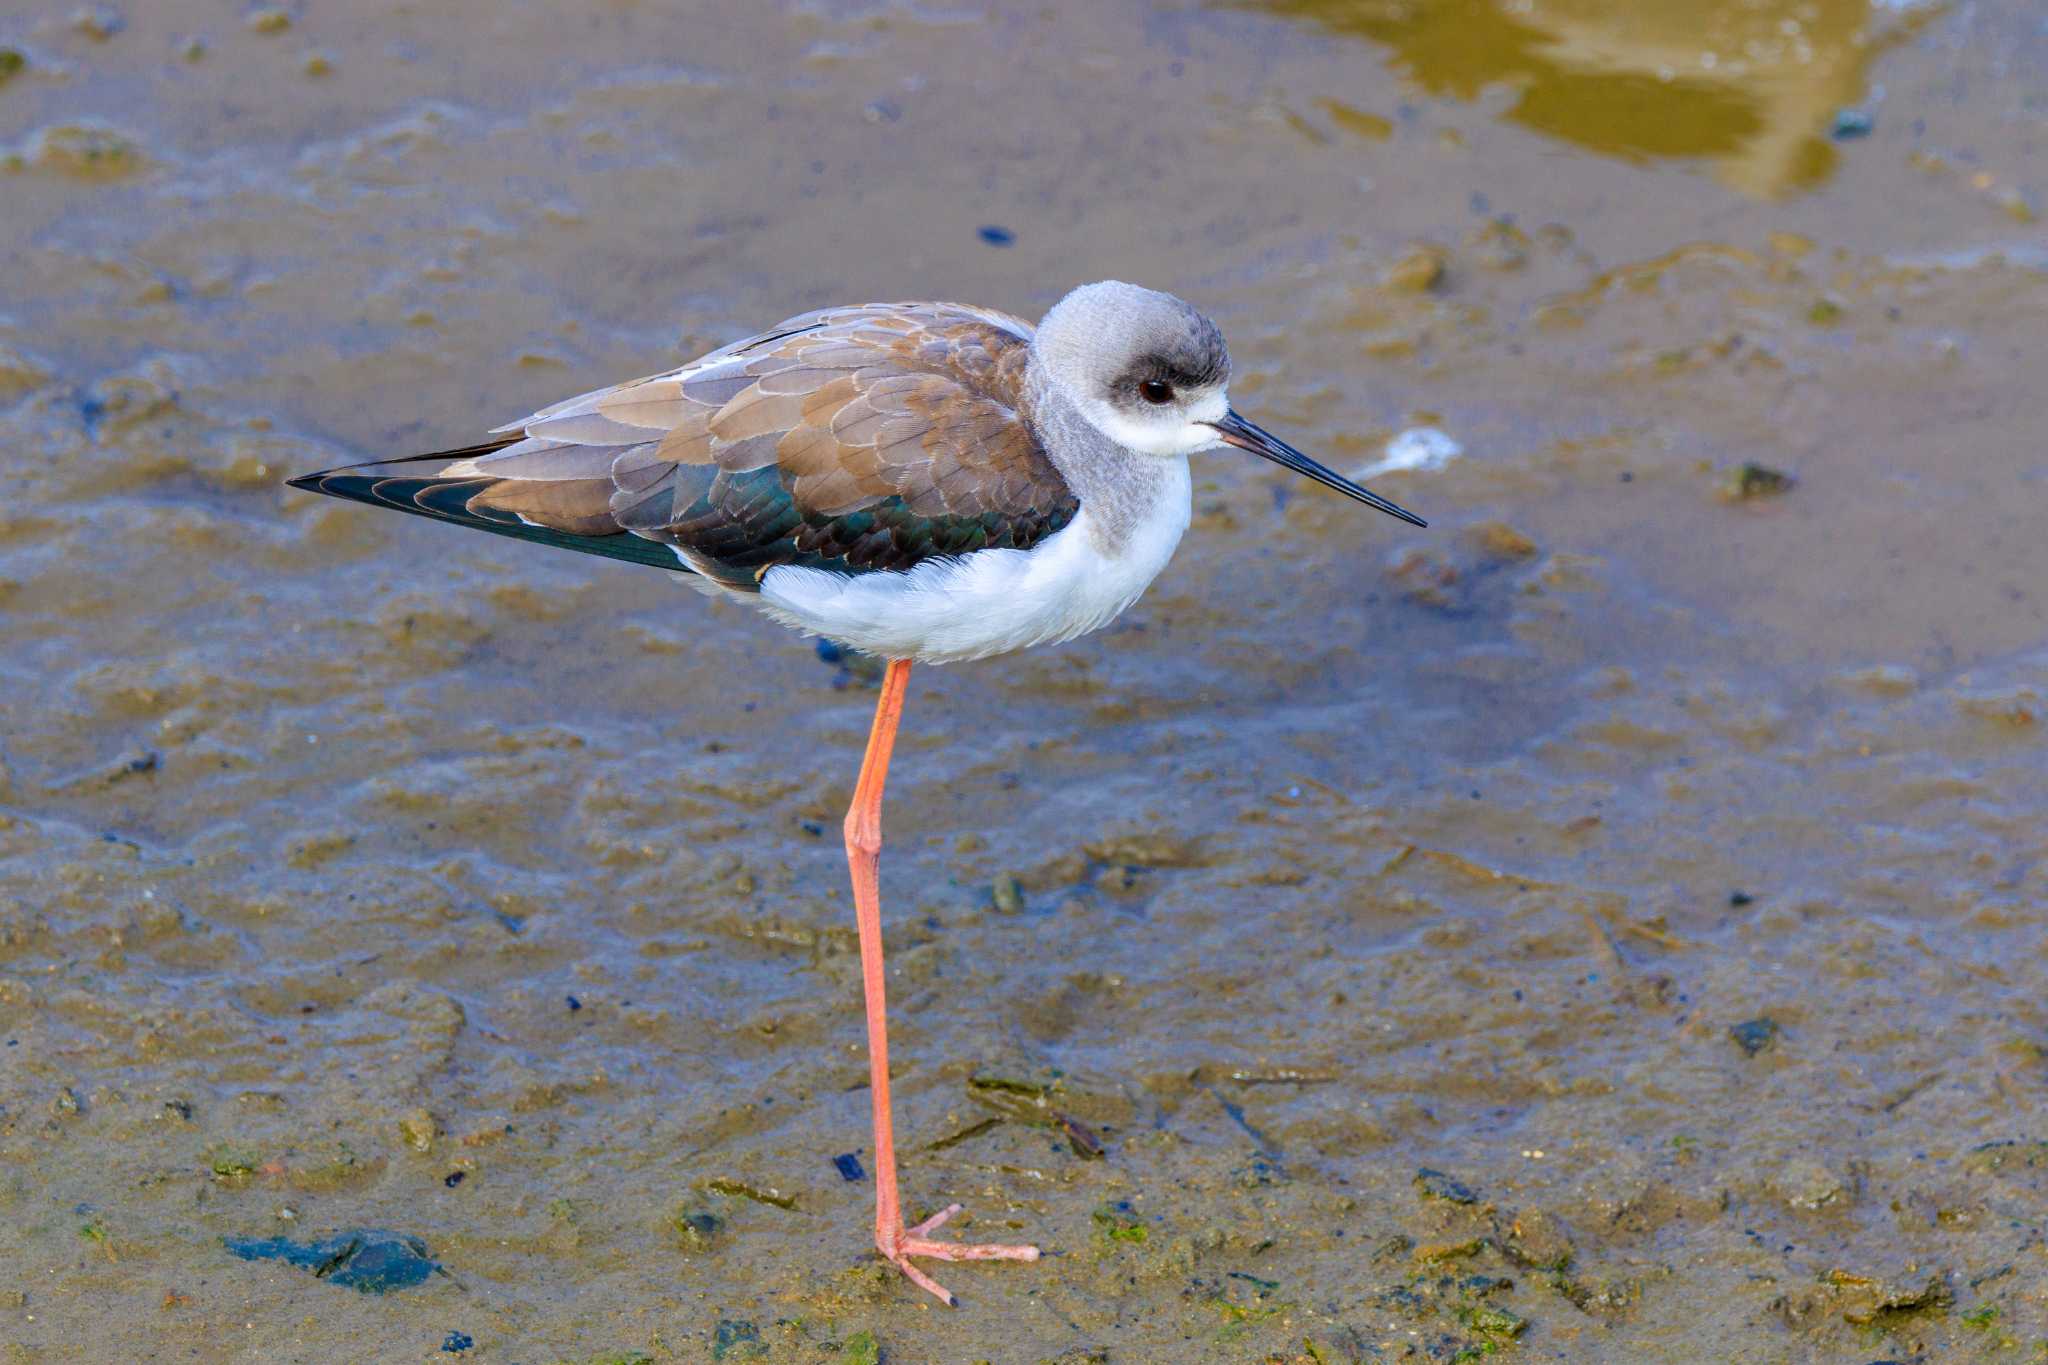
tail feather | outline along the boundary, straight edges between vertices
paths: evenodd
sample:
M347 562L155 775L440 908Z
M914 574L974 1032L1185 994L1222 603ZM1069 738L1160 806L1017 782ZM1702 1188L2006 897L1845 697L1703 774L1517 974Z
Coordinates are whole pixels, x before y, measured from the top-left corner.
M682 573L691 571L668 546L624 531L581 533L541 525L478 497L506 481L481 475L445 476L448 467L500 450L522 438L510 436L470 447L426 455L362 463L303 475L286 481L290 487L429 518L526 541Z

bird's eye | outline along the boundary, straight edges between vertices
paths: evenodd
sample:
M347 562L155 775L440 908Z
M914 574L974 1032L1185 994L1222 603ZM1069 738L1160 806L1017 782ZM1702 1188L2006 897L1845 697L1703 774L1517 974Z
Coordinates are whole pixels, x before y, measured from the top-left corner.
M1172 401L1174 394L1173 386L1163 381L1155 380L1141 381L1138 387L1139 393L1144 400L1155 405L1162 405Z

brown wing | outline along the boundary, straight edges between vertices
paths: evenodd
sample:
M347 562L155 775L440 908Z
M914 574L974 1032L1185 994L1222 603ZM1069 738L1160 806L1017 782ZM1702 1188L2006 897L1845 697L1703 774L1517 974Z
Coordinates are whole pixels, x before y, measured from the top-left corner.
M578 396L509 426L503 447L455 453L438 465L408 460L380 477L396 496L374 496L375 479L362 470L347 489L314 475L307 486L448 518L458 503L473 525L562 543L629 535L672 547L689 566L731 587L750 589L777 564L802 564L854 572L907 568L927 558L993 547L1025 548L1069 523L1078 504L1030 430L1023 387L1030 325L1005 315L951 304L907 303L836 309L808 315L671 372ZM628 559L614 545L573 545Z

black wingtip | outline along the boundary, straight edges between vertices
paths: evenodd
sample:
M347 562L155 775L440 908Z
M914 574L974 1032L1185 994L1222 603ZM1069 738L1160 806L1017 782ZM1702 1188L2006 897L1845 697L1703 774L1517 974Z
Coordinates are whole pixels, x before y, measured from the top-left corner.
M429 455L366 462L302 474L284 481L291 488L406 513L513 538L678 573L693 572L666 544L626 533L579 535L527 522L514 513L470 506L470 495L495 481L486 476L441 477L441 471L453 462L503 448L519 438L506 436L482 445Z

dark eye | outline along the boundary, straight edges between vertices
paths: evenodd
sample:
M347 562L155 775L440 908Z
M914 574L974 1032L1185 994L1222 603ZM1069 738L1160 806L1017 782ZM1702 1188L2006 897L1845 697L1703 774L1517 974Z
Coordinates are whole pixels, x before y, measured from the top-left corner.
M1138 387L1139 393L1144 400L1155 405L1163 405L1174 399L1174 389L1169 383L1157 380L1147 380L1140 383Z

